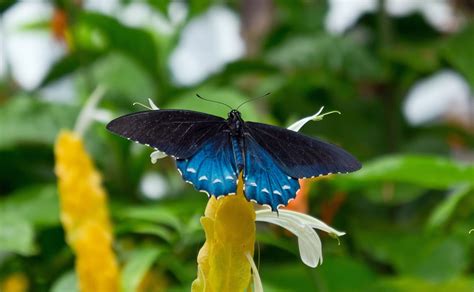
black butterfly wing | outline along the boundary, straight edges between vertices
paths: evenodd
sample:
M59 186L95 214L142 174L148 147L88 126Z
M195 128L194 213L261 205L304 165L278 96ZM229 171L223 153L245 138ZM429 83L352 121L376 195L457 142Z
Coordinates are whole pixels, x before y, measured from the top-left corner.
M134 113L123 116L113 120L106 126L108 130L123 137L141 144L144 144L178 158L186 159L194 155L204 143L222 131L226 123L223 118L193 111L181 110L152 110Z
M250 135L263 149L265 149L287 175L296 178L306 178L336 173L346 173L355 171L361 168L361 164L350 154L339 147L299 133L275 126L252 122L245 122L245 131L246 135Z

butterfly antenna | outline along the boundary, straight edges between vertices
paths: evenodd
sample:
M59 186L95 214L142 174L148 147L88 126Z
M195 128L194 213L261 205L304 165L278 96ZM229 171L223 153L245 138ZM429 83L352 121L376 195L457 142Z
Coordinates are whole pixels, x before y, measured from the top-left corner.
M248 103L256 100L267 96L271 94L272 93L268 92L264 94L264 95L249 99L240 104L236 109L237 110L242 106Z
M201 99L206 101L215 103L223 105L227 107L232 110L232 109L233 108L228 105L222 102L214 100L208 99L203 97L198 94L196 94L197 97Z

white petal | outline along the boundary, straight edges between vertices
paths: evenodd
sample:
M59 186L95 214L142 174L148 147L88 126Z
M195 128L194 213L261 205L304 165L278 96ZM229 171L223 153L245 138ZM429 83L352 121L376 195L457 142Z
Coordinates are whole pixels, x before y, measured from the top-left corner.
M218 72L228 63L241 58L245 52L245 45L240 32L240 19L233 11L223 6L213 6L204 13L191 19L187 25L183 28L179 42L169 58L169 66L176 84L189 86L202 81L210 75Z
M332 235L341 236L345 235L345 232L338 231L320 220L306 214L284 209L280 209L279 212L278 217L286 221L290 221L295 222L300 225L308 225L312 227L326 232ZM272 223L277 224L268 220L274 220L276 216L271 210L264 209L266 210L260 210L256 211L256 221L263 221Z
M308 226L304 226L301 231L302 236L298 237L299 250L301 259L305 264L309 266L314 268L321 264L323 260L322 255L322 246L321 241L315 230Z
M149 104L151 108L151 109L155 110L159 110L159 109L149 97L148 99Z
M469 110L470 90L468 82L458 73L450 70L444 70L416 83L407 95L403 108L404 115L411 125L417 125L436 120L448 114L462 116L469 116Z
M281 209L283 210L279 210L279 216L282 217L280 216L291 218L296 218L292 220L297 220L303 224L308 225L312 227L326 232L332 235L338 236L342 236L345 235L345 232L342 232L335 229L331 227L322 221L315 218L306 214L289 210Z
M251 266L252 272L253 272L254 284L254 291L257 292L264 292L263 287L259 273L254 261L252 257L249 253L246 253L245 255Z
M325 26L326 30L332 34L341 34L349 28L353 26L362 15L368 12L376 10L377 4L376 0L359 0L355 1L341 0L329 0L329 10L325 18Z
M158 150L155 151L150 154L151 161L154 165L157 161L157 160L161 159L167 156L167 154Z
M321 108L318 112L311 116L309 116L299 120L288 127L287 129L290 130L297 132L308 122L312 120L317 118L322 111L323 111L324 107L321 107Z
M93 115L94 120L98 122L106 124L111 121L114 117L113 118L113 114L111 111L104 109L96 109Z
M276 215L271 211L261 210L266 212L257 211L256 221L259 221L271 223L281 226L297 236L298 240L300 256L303 262L310 267L316 267L321 262L322 264L322 246L318 234L308 225L304 225L295 217L291 217L281 216L281 211L279 209L280 215Z
M92 93L86 102L78 116L74 129L76 133L80 135L84 134L84 133L90 124L93 120L96 112L96 108L99 102L106 92L106 88L103 86L98 86Z

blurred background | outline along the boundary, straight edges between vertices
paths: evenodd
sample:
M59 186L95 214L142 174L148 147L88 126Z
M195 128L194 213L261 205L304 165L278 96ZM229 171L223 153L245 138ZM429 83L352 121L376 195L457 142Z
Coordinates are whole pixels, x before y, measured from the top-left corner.
M150 163L151 149L112 135L105 130L105 122L120 115L143 109L132 102L146 103L149 97L161 108L191 109L226 117L228 108L196 99L194 93L235 106L245 100L271 91L271 95L242 107L243 118L285 127L300 118L313 114L321 107L343 112L305 126L301 131L342 146L361 160L365 168L356 174L305 181L306 197L298 201L298 208L347 233L339 242L322 233L324 264L314 270L300 262L296 238L268 225L258 225L259 269L266 291L474 291L474 234L468 232L474 228L474 2L470 0L329 0L325 1L245 0L240 1L94 0L20 1L0 0L0 290L15 287L31 291L75 291L74 254L67 245L60 221L53 148L59 130L73 128L79 112L94 89L101 85L107 89L93 117L97 120L84 134L85 146L102 174L115 235L114 249L123 271L121 281L132 291L187 291L196 275L196 255L205 238L199 222L208 198L183 182L170 158Z

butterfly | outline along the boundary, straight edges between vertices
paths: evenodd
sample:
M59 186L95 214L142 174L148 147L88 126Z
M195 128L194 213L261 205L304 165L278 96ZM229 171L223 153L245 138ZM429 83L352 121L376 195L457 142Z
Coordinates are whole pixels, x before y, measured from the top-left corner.
M296 195L299 190L299 179L339 173L353 172L361 168L361 164L350 154L339 147L299 133L275 126L243 120L239 110L232 109L226 118L189 110L152 110L133 113L114 119L106 126L108 130L120 136L163 152L175 159L177 168L185 181L194 185L197 190L204 192L211 196L219 197L236 193L239 178L242 173L245 198L259 204L269 206L273 211L277 211L279 207L287 205Z

